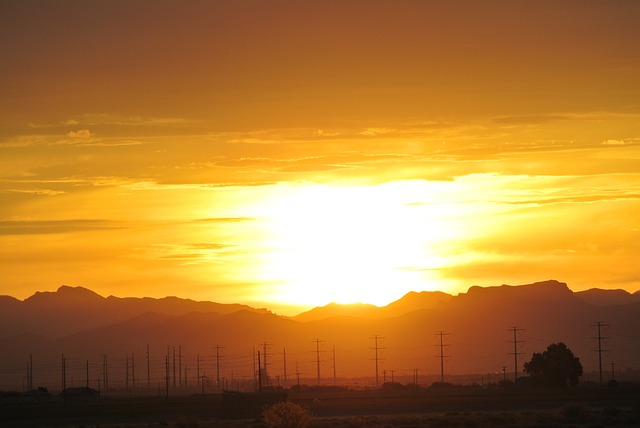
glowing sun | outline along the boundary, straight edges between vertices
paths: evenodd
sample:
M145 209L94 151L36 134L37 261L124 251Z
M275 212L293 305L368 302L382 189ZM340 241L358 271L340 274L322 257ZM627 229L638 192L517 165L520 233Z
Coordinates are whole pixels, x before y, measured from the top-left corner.
M362 302L384 305L413 290L435 289L442 285L428 281L437 277L437 270L444 262L438 252L438 245L456 237L459 232L443 212L443 204L431 205L426 201L425 186L417 182L403 182L376 186L336 187L323 185L288 187L264 205L262 213L267 219L268 228L260 274L261 280L275 285L274 294L269 298L284 303L322 305L330 302L345 303Z

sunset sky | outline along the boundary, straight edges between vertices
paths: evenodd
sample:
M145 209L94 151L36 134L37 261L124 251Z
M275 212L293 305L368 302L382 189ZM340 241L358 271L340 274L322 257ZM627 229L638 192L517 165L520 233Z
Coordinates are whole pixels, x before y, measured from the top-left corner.
M441 290L455 295L473 285L525 284L554 277L576 291L594 287L640 290L640 2L635 0L435 1L319 1L0 0L0 292L23 299L37 291L54 290L63 284L87 287L105 296L167 296L262 305L286 314L333 301L386 304L410 291Z

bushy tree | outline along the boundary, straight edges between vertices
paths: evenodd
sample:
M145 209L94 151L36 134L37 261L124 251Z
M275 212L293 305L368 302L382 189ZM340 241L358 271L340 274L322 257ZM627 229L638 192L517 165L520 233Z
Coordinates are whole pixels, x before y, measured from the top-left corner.
M262 414L266 425L271 428L304 428L309 426L312 420L311 416L308 409L297 404L288 401L284 401L273 405L264 409Z
M583 371L580 361L564 343L560 342L548 346L546 351L542 353L534 353L530 361L524 364L524 371L530 375L534 386L543 386L557 388L569 385L576 386Z

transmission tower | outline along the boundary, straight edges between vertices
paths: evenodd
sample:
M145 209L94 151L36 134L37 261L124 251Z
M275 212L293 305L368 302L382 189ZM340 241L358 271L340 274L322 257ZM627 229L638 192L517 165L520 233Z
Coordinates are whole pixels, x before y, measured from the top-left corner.
M610 337L603 337L601 333L602 329L610 326L599 321L591 326L597 328L597 336L591 338L597 340L598 344L598 349L593 351L598 353L599 371L599 380L601 384L603 381L602 357L603 352L608 352L608 350L602 349L602 341L607 339Z
M216 353L216 384L219 389L220 385L220 348L224 349L225 348L219 345L215 345Z
M319 344L326 341L322 340L316 338L312 342L316 343L316 355L317 375L317 385L320 385L320 353Z
M435 334L439 336L439 345L435 346L439 346L440 352L439 356L440 362L441 378L441 382L444 382L444 360L446 357L450 357L449 355L445 355L444 352L444 347L449 345L444 345L443 337L449 335L448 333L444 333L442 330Z
M146 351L147 373L147 386L148 390L151 386L150 377L150 350L149 345L148 343L146 347Z
M105 392L108 391L108 355L106 354L102 354L103 360L103 383L105 390Z
M283 379L284 385L286 388L287 384L287 369L286 352L286 348L283 348Z
M335 386L337 383L337 378L336 359L336 352L335 345L334 345L332 350L333 368L333 382Z
M518 370L518 356L523 354L522 352L518 352L518 344L525 342L517 339L518 334L519 334L524 330L515 326L508 330L511 331L513 335L513 339L508 342L513 343L513 352L511 353L514 357L514 385L517 379L519 371Z
M263 347L263 365L262 369L263 371L264 377L263 381L265 386L268 386L270 382L269 383L269 378L267 366L268 361L267 356L268 347L272 345L273 344L267 343L266 341L262 343ZM260 354L258 351L258 361L260 358ZM260 366L259 368L259 373L260 371Z
M376 389L379 385L379 350L385 349L384 348L380 348L378 343L379 341L380 340L385 338L381 336L377 335L375 335L369 338L373 340L374 340L374 348L370 348L375 350L375 379Z

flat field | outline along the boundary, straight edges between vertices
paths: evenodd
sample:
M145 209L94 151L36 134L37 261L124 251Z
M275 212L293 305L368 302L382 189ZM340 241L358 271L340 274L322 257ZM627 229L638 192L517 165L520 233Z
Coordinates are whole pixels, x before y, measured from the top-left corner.
M311 427L333 428L346 427L599 427L640 427L640 386L611 388L577 388L565 390L533 390L462 388L435 390L366 391L354 390L314 389L288 392L288 400L307 408L312 416ZM103 398L99 403L87 404L60 403L5 405L0 406L0 426L23 428L39 427L164 428L265 427L265 422L258 414L240 413L229 416L221 394L204 396L129 398Z

